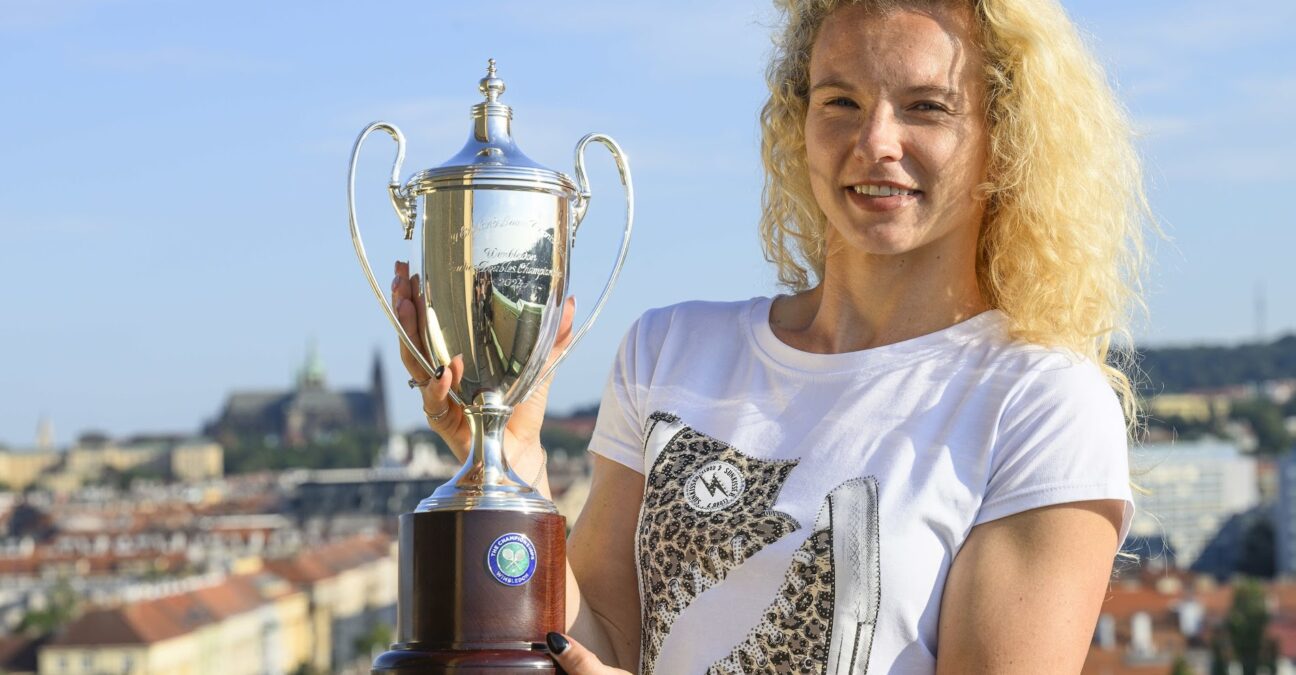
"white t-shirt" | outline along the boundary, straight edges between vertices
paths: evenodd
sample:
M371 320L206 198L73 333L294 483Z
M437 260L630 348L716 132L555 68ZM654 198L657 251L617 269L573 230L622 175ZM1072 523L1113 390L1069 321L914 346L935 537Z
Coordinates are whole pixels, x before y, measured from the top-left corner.
M645 494L635 537L643 622L641 673L671 675L698 673L809 672L836 674L934 673L939 605L949 566L974 525L1044 505L1092 499L1124 499L1123 541L1133 515L1124 420L1118 400L1097 365L1070 352L1010 341L1004 316L995 309L931 334L864 351L830 355L801 352L778 340L769 327L770 298L730 303L692 302L646 312L627 333L612 369L590 449L645 475Z

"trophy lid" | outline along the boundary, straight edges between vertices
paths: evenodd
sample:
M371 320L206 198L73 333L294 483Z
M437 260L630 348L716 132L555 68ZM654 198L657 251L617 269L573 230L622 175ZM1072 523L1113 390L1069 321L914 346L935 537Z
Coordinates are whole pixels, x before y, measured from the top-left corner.
M480 80L478 89L486 99L472 107L471 114L473 124L472 131L464 147L453 157L439 167L419 172L411 178L408 188L414 195L439 189L488 188L521 189L555 192L574 197L577 192L574 182L566 175L547 168L530 159L517 147L511 132L512 108L498 100L505 90L505 82L496 76L495 59L489 59L487 76Z

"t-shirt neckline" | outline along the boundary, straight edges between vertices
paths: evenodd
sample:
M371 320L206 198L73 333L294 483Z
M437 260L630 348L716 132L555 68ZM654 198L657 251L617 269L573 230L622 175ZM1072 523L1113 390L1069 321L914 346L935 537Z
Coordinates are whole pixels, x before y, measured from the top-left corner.
M820 354L799 350L781 341L772 331L769 316L773 301L773 297L758 297L752 299L746 318L749 328L748 333L758 353L777 365L799 371L825 374L847 372L859 375L863 371L888 368L932 355L949 347L966 343L980 337L1003 334L1006 318L999 309L991 309L940 330L898 342L858 351L833 354Z

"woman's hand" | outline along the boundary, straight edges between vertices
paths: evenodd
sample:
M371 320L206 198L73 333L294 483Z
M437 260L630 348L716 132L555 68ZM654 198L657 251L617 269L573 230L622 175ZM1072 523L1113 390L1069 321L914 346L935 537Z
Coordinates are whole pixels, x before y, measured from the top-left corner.
M591 652L568 636L554 632L549 632L546 637L546 642L554 659L563 670L569 675L630 675L627 671L606 666Z
M471 441L470 427L461 407L449 399L449 391L463 378L464 366L462 355L457 355L444 367L440 379L426 372L401 341L400 346L402 362L413 379L424 384L421 388L424 409L430 428L444 440L460 461L466 459ZM545 410L550 379L538 383L527 400L515 408L507 427L504 444L511 463L515 466L523 453L539 452L539 436ZM402 326L417 346L422 350L424 342L420 327L424 324L426 309L421 297L421 289L418 276L410 277L408 262L395 263L395 277L392 284L392 305ZM547 359L546 368L571 341L575 298L569 297L564 304L563 315L553 349ZM431 362L430 356L424 351L424 358Z

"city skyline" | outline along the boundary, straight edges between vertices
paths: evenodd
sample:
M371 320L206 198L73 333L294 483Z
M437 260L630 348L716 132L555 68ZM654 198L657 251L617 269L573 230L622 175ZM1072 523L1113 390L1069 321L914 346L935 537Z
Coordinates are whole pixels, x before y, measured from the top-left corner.
M347 234L343 182L354 135L372 118L402 126L411 144L402 175L439 164L459 150L487 57L498 60L520 147L543 164L569 173L574 142L589 130L614 135L631 156L637 192L636 237L621 281L604 315L558 375L550 403L559 411L597 401L618 340L642 310L688 299L737 299L778 291L755 236L761 181L756 120L774 12L766 1L624 5L497 3L489 21L474 9L389 2L369 15L340 4L184 6L163 0L87 0L55 4L26 0L0 6L0 71L16 96L1 112L9 161L0 167L0 277L6 358L0 368L0 444L31 446L41 416L52 419L60 446L89 428L113 434L197 430L235 389L284 388L314 338L334 385L364 383L374 349L381 349L395 429L419 425L418 399L406 389L393 335L360 274ZM1172 240L1150 240L1149 321L1135 327L1139 344L1231 343L1296 331L1296 268L1285 260L1296 247L1296 210L1280 189L1296 181L1296 122L1288 112L1296 94L1296 6L1274 0L1233 4L1150 2L1136 5L1106 1L1064 2L1108 67L1140 133L1152 206ZM587 310L601 287L619 232L621 195L610 160L592 149L589 160L595 197L574 263L574 292ZM393 151L384 138L366 144L357 189L366 240L379 281L390 279L390 260L408 255L382 194Z

